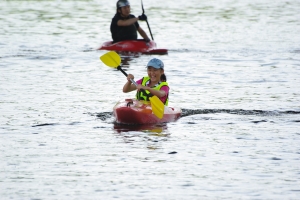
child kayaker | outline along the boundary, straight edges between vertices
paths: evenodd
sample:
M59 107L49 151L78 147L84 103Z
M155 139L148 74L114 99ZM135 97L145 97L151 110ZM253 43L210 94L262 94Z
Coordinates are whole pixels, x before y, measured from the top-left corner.
M144 21L147 20L147 15L143 14L138 17L133 16L135 15L130 14L131 10L130 9L130 4L128 0L118 0L116 4L116 13L111 22L110 29L112 36L113 42L117 42L125 40L137 40L138 36L137 35L137 31L143 37L146 42L147 42L151 41L145 32L139 25L138 20Z
M127 81L123 87L123 92L125 93L137 90L136 98L139 100L144 100L149 101L149 97L151 97L151 94L156 96L166 105L168 105L168 101L169 87L167 81L166 75L164 73L164 64L160 59L154 58L148 62L148 63L146 67L147 69L148 76L142 78L135 82L139 85L136 86L132 83L130 79L134 80L134 76L132 74L128 74L127 79ZM149 92L151 93L149 96Z

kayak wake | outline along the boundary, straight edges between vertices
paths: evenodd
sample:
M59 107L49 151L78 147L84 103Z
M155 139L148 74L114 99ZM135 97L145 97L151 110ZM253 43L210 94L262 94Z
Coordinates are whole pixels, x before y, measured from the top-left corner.
M283 111L275 111L257 110L253 110L233 109L180 109L182 110L181 117L178 119L185 117L201 114L210 114L225 113L235 115L246 115L265 116L272 116L293 115L299 115L300 111L291 110ZM91 116L93 116L102 121L106 121L113 124L121 129L116 122L114 118L113 112L107 112L93 113L88 112L83 114L88 114ZM35 128L46 126L52 126L63 125L60 123L44 123L40 124L35 124L30 127L37 127ZM162 125L145 125L147 126L156 126L154 127L160 126L163 128L166 123L162 123ZM73 125L81 122L71 122L73 123L69 123L69 125ZM291 122L300 122L300 120L294 120ZM262 121L257 121L260 122L264 122ZM124 128L124 125L121 127ZM256 123L256 121L253 122ZM134 125L137 126L139 125Z
M288 111L275 111L257 110L253 110L233 109L184 109L183 107L182 111L181 116L180 118L194 115L203 114L209 114L224 113L238 115L247 115L266 116L271 116L290 115L295 115L300 114L300 111L286 110ZM94 116L95 116L103 121L104 121L113 117L113 112L103 112L99 113L88 113Z

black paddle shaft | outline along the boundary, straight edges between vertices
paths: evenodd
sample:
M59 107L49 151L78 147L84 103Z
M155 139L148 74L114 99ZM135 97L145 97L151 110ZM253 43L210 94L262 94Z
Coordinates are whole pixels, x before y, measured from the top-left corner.
M128 74L120 67L122 66L118 66L117 69L120 70L127 78ZM139 85L132 79L130 79L132 83L136 86ZM154 95L151 93L147 94L151 97ZM142 91L146 91L144 89L140 89Z
M120 67L122 66L118 66L117 69L120 70L127 78L128 74ZM132 79L130 79L132 83L136 86L137 86L137 83Z
M120 70L127 78L128 74L120 67L122 66L118 66L117 69Z
M154 40L150 27L150 26L147 19L146 18L146 22L151 36L152 40ZM141 4L143 13L144 15L144 9L142 0L141 0Z

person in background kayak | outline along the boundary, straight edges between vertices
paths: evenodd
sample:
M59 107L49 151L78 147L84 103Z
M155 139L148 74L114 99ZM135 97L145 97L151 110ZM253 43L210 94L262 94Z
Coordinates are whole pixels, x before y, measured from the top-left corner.
M129 1L125 0L118 0L116 4L116 13L114 17L112 19L110 29L112 35L113 43L125 40L137 40L138 37L137 32L143 37L146 42L147 42L151 41L145 32L139 25L138 20L144 21L147 20L147 15L143 14L137 17L133 16L135 15L130 14L130 5Z
M135 82L139 85L136 86L132 83L130 79L134 80L134 76L132 74L128 74L127 79L127 81L123 87L123 92L125 93L130 92L136 90L138 90L136 96L137 100L142 100L149 101L149 97L151 97L151 94L156 96L166 105L168 105L169 87L168 85L166 76L164 72L164 64L160 59L154 58L148 62L148 63L146 67L147 69L148 76L142 78Z

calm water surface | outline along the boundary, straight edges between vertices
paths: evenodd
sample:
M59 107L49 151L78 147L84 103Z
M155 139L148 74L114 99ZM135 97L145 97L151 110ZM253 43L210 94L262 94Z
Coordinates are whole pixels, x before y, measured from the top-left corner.
M296 0L279 1L263 0L244 0L186 1L182 2L149 0L143 1L153 36L159 48L169 48L169 55L140 55L124 56L124 69L138 77L146 75L145 65L153 56L162 59L166 66L166 74L171 88L170 105L183 108L183 115L178 121L166 124L149 126L122 126L115 124L111 114L112 108L118 100L133 97L134 93L122 94L122 88L126 80L122 73L104 65L98 58L106 52L96 50L102 43L111 39L109 31L110 21L115 12L115 3L102 0L78 1L4 1L0 2L0 193L0 199L221 199L298 199L300 194L300 93L299 89L300 81L300 2ZM141 1L131 0L132 14L141 15ZM146 23L141 21L142 28L149 33Z

